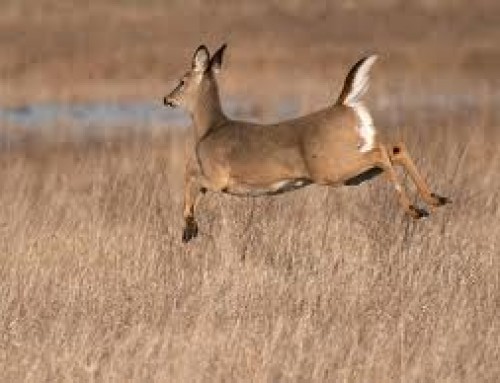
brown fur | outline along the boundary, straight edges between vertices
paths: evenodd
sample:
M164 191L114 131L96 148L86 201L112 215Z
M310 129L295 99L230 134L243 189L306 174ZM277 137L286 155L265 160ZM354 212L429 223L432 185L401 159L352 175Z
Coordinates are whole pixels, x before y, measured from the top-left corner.
M191 71L187 72L179 85L165 99L165 104L172 106L183 106L192 113L196 143L186 169L184 218L186 223L182 239L186 242L197 235L198 229L194 215L201 193L207 190L242 195L262 195L284 192L311 184L336 186L346 184L357 184L378 174L383 172L395 188L400 203L407 213L416 219L426 216L427 212L412 205L394 170L393 165L401 165L410 175L424 201L430 205L437 206L446 203L447 199L433 194L418 172L403 143L391 147L380 142L376 138L372 149L366 152L359 150L360 134L358 127L359 122L354 109L341 103L347 96L362 59L350 71L339 100L334 104L322 110L294 119L270 125L264 125L232 120L226 117L221 109L215 73L219 71L225 44L211 58L205 46L200 46L195 53ZM359 181L353 181L357 176Z

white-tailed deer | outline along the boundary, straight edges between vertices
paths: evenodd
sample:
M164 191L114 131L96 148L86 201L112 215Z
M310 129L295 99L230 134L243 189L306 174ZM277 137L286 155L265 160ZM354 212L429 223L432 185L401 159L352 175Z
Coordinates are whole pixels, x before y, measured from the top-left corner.
M185 224L182 239L186 243L198 234L198 228L195 218L195 209L201 195L208 190L218 192L252 196L281 193L312 184L335 186L340 185L357 185L381 173L385 174L394 187L401 205L410 216L417 219L428 215L427 211L412 205L397 176L393 166L400 165L407 171L415 184L422 199L431 206L439 206L447 203L448 199L432 193L412 161L404 144L388 145L380 142L370 114L360 99L368 87L368 74L377 57L372 55L359 60L349 71L340 95L335 103L321 110L298 118L269 125L264 125L228 119L222 111L215 74L220 72L225 44L211 57L207 48L203 44L194 53L191 69L181 78L179 85L164 99L164 104L172 107L181 106L190 111L195 131L195 145L186 167L184 218Z

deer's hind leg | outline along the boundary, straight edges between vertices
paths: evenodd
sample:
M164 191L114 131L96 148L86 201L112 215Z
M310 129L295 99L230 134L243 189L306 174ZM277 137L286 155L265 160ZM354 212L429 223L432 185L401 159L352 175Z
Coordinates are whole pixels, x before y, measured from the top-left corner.
M392 163L403 167L410 176L416 186L420 196L429 206L441 206L451 201L447 198L439 195L432 192L418 170L410 156L405 144L404 143L400 143L392 146L389 152L390 158Z
M399 180L391 161L389 153L387 149L384 145L380 145L368 153L366 153L368 159L373 165L380 168L388 181L393 185L398 197L399 203L410 216L416 219L419 219L428 216L428 212L425 210L417 207L411 203L405 190Z

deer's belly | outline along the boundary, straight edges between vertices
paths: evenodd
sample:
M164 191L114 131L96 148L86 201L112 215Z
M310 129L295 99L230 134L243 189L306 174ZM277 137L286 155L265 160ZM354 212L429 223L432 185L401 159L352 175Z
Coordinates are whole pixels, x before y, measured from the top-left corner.
M233 180L227 187L222 190L223 192L236 195L249 196L272 195L278 194L298 189L313 183L310 179L304 178L291 178L289 179L284 179L265 184L252 184L235 181Z

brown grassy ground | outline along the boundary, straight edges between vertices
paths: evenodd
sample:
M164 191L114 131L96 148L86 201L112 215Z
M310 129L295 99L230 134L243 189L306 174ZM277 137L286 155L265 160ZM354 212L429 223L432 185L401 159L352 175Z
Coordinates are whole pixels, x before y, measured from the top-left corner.
M224 93L255 97L262 108L274 98L292 92L305 112L327 103L339 87L347 66L366 50L384 52L368 99L382 132L406 139L417 163L436 190L452 198L453 204L438 210L425 221L413 222L403 215L390 187L381 178L357 188L310 188L271 198L245 199L209 194L200 205L201 236L188 246L181 245L182 176L184 137L182 132L152 133L93 142L76 140L64 126L56 126L38 136L1 123L0 130L0 382L50 382L69 381L144 382L257 381L278 382L498 382L500 378L500 226L500 120L497 95L499 54L498 4L492 1L420 1L340 2L335 6L297 0L257 2L234 6L228 0L197 9L198 1L108 0L102 2L35 0L0 0L0 103L7 105L46 101L159 98L187 64L193 48L203 39L213 46L224 40L230 43L222 86ZM431 93L447 95L444 102L413 103ZM9 137L22 136L24 144L9 149ZM463 92L474 101L463 104L451 96Z
M3 153L0 168L0 382L93 381L135 382L200 381L492 382L499 381L499 285L500 160L498 127L476 125L456 131L456 126L434 126L432 130L402 129L418 162L437 190L451 196L454 202L422 222L413 222L403 215L390 188L380 179L362 187L334 189L313 187L274 198L246 199L216 195L206 197L200 209L201 237L188 246L181 245L181 206L179 186L182 137L175 135L111 143L63 145Z

